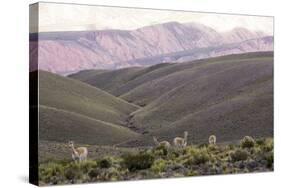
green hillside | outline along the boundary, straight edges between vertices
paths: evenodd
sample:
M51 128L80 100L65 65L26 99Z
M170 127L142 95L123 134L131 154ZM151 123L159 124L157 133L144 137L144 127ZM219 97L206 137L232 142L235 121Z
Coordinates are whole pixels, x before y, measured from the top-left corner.
M144 68L137 67L121 69L110 71L103 72L97 75L97 71L99 72L100 70L93 70L92 75L89 69L86 72L82 71L69 76L104 90L116 96L126 95L129 92L136 88L138 88L143 84L150 83L154 83L155 80L184 70L190 69L195 69L200 67L206 65L206 62L211 63L215 63L219 61L223 61L225 63L234 62L247 59L249 58L253 59L255 58L272 57L272 52L253 52L255 53L237 54L199 60L194 61L185 63L167 63L157 64L150 67ZM84 79L86 75L87 79Z
M195 81L204 77L207 77L211 75L214 75L222 71L227 70L235 69L235 67L240 66L244 64L256 61L256 57L253 58L249 57L235 57L235 59L231 56L225 56L227 57L215 58L206 60L199 62L195 62L191 64L186 63L180 64L175 64L168 69L176 70L158 78L151 81L145 82L126 93L121 96L121 98L139 105L144 106L156 99L161 95L172 90L173 89L185 84L191 84ZM268 54L267 55L258 60L259 61L264 59L267 62L272 61L272 55ZM161 68L158 72L165 72Z
M136 137L138 134L123 126L126 122L128 116L132 112L138 109L138 107L101 90L79 81L57 75L44 71L39 71L39 124L40 122L39 130L40 140L63 142L65 143L70 140L80 143L98 145L111 145L126 141ZM31 75L36 74L33 71Z
M251 135L255 137L273 136L273 130L273 52L258 52L254 53L231 55L194 61L193 62L169 64L161 64L139 70L135 68L131 70L128 68L124 70L109 71L100 74L94 77L95 82L89 83L98 87L103 84L103 80L95 79L98 77L105 78L107 74L106 85L111 86L103 89L108 90L113 94L120 97L125 100L143 107L131 113L126 126L144 135L122 145L128 146L151 145L152 141L151 136L156 135L161 139L165 139L170 141L176 136L182 136L184 130L190 131L190 142L206 142L209 134L216 134L219 141L224 142L226 141L237 140L246 135ZM122 82L116 82L116 72L119 72L121 77L123 71L126 71L125 78ZM114 78L111 83L110 77ZM88 75L89 80L93 79Z
M203 108L195 112L190 113L165 126L164 123L158 123L163 127L145 127L145 130L150 130L149 134L144 135L138 139L133 140L125 144L126 146L137 145L152 145L153 143L151 138L154 134L161 140L166 140L172 143L172 139L177 136L182 136L184 131L189 131L188 143L208 143L208 137L212 134L216 135L218 142L227 142L241 139L245 135L250 135L256 138L265 137L273 137L273 96L272 91L273 87L271 79L258 84L241 94ZM160 121L163 119L159 118L156 120ZM154 125L158 125L156 122Z
M128 114L136 110L138 107L134 105L130 104L123 100L115 97L99 89L79 81L73 79L67 78L43 71L39 71L39 94L40 92L39 101L40 105L51 107L77 113L83 115L88 116L95 119L104 121L116 124L122 124Z
M132 79L138 72L139 71L143 69L144 68L132 67L134 68L117 69L119 70L109 71L104 71L100 73L97 73L101 71L96 70L88 71L86 72L82 71L72 75L69 75L70 78L73 78L89 84L91 85L99 88L113 94L114 93L113 91L121 85L128 82L128 80Z
M202 66L192 69L185 69L185 71L174 73L176 75L169 75L153 81L154 84L147 84L140 86L137 92L133 91L122 97L126 100L135 102L136 99L145 100L147 95L149 100L151 99L145 107L134 113L134 117L132 120L136 126L147 127L150 129L156 129L165 126L169 126L173 123L186 116L205 109L222 102L227 101L235 97L242 96L248 96L252 92L257 92L258 87L265 82L266 84L262 85L263 92L271 95L268 99L272 101L272 90L269 86L272 81L273 66L271 57L267 58L251 58L237 61L234 63L225 63L224 61L213 63L206 62L206 66ZM144 91L146 95L140 96Z
M69 77L80 80L81 81L86 82L86 81L94 76L97 76L98 75L106 72L110 70L96 70L90 69L92 70L86 70L80 71L77 73L71 74L67 77Z
M72 75L69 75L69 77L85 82L93 86L97 87L106 91L116 96L118 96L129 91L135 87L147 81L151 80L151 77L148 77L147 74L151 75L154 77L158 77L154 71L156 71L159 69L167 67L173 64L164 63L166 64L159 64L149 67L145 68L137 67L127 68L110 71L107 71L100 74L97 74L97 70L93 70L93 72L88 71L86 72L82 71Z
M94 145L110 145L126 141L136 137L138 134L133 132L126 128L106 122L98 120L76 113L44 106L40 104L39 110L39 114L40 118L39 123L40 123L39 130L40 139L44 140L62 142L73 140L78 143L84 143Z

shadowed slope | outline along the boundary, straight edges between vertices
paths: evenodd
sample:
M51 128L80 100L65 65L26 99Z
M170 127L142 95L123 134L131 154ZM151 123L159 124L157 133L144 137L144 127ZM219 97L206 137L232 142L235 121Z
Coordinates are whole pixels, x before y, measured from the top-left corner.
M80 114L50 107L40 105L39 111L40 121L39 132L40 136L40 140L56 141L61 142L66 142L70 140L74 140L79 143L83 143L97 145L109 145L118 143L135 138L138 134L133 132L126 128L106 122L94 119Z
M127 126L136 131L145 134L138 138L121 145L130 146L148 145L152 144L152 135L156 135L161 139L166 139L171 141L173 137L182 135L183 131L188 130L190 133L190 141L195 143L200 142L207 142L207 139L210 134L215 134L220 142L236 140L246 135L251 135L257 137L272 136L273 134L273 72L273 52L265 52L261 53L251 53L239 55L232 55L208 59L200 60L194 62L179 64L168 64L136 77L124 84L118 89L123 88L128 91L121 96L123 99L145 107L137 110L131 114L128 120Z
M63 77L44 71L39 71L39 124L40 122L39 130L40 140L63 142L73 140L79 143L99 145L108 145L120 143L136 137L138 134L122 126L130 113L138 109L138 107L123 100L115 97L99 89L79 81L72 79ZM33 76L34 72L29 74Z
M256 84L249 88L241 92L241 94L215 104L210 105L204 108L182 117L168 126L158 129L129 142L122 144L123 146L148 145L152 145L152 135L155 135L161 139L167 140L171 142L174 137L182 135L184 131L189 131L188 144L197 143L208 143L208 137L212 134L216 135L217 138L217 142L229 142L241 139L246 135L250 135L254 137L273 137L273 96L272 91L273 87L272 80L268 79Z
M116 96L118 96L130 90L146 81L147 81L147 79L142 79L142 76L146 76L145 75L150 73L155 76L157 76L158 75L154 75L154 70L157 70L171 65L173 64L169 64L165 63L166 64L159 64L149 67L145 68L137 67L128 68L104 72L100 74L96 74L96 70L91 70L93 71L92 75L89 71L85 73L82 71L78 73L70 75L68 76L70 77L87 83L93 86L97 87L106 91ZM149 80L152 79L148 77L148 81Z
M121 124L128 114L137 109L138 107L128 103L121 99L115 97L97 88L91 86L82 82L77 81L73 79L63 77L50 73L43 71L39 71L39 91L40 95L39 100L40 105L43 105L77 113L94 118L100 120L116 124Z
M159 92L158 98L149 103L148 105L134 113L131 122L134 126L146 130L154 130L163 127L169 126L173 123L184 117L200 110L203 110L212 105L223 102L240 95L244 92L248 92L249 88L254 91L256 90L255 86L259 83L269 80L272 82L272 77L273 69L272 58L257 58L244 60L240 60L232 64L228 62L222 62L226 66L216 66L216 64L212 65L216 67L212 70L213 67L208 65L207 60L205 65L209 68L203 71L204 75L193 77L194 72L187 69L184 75L187 79L181 82L178 81L178 75L169 79L169 83L165 81L157 83L161 87L169 87L166 91L162 91L162 96ZM142 89L147 91L147 93L154 92L159 88L155 87L147 87ZM205 66L201 66L200 69L205 68ZM273 92L270 89L266 92Z
M252 53L240 55L236 55L224 56L223 57L206 59L189 63L179 64L175 64L168 67L171 72L169 72L164 69L158 70L158 73L161 72L167 73L162 76L158 78L146 82L134 88L128 92L122 95L121 98L125 99L126 101L130 101L136 104L143 106L147 105L154 100L158 98L165 93L171 91L171 90L184 84L192 83L200 78L212 75L221 72L221 71L235 69L236 66L242 66L249 63L253 62L258 61L272 62L272 52L267 52L265 53Z

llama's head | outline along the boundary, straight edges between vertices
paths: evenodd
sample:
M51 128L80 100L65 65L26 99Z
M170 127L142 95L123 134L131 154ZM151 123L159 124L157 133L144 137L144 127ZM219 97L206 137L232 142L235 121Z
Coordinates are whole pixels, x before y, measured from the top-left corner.
M186 131L184 131L184 137L187 137L188 136L188 132Z
M216 142L216 136L215 135L211 135L209 138L209 143L211 144L215 144Z
M153 135L153 139L156 143L157 142L157 138L154 136Z
M73 141L69 141L68 143L69 147L73 147L74 146L74 142Z

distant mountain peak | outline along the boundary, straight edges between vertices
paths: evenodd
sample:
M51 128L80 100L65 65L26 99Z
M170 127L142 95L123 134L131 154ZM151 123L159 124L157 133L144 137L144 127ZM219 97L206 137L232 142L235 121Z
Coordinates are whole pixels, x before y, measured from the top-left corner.
M198 49L207 48L211 48L221 46L225 44L237 44L252 39L258 39L267 36L262 32L256 32L240 27L235 28L230 31L222 33L218 32L212 28L199 23L192 22L188 23L170 22L147 26L134 30L109 30L87 31L76 31L54 32L34 34L30 34L31 67L35 67L37 59L39 59L39 65L40 69L46 70L57 73L63 73L79 71L85 69L114 69L123 67L138 66L145 66L141 63L137 62L138 59L142 59L160 56L167 54L176 53L184 51L194 51L194 54ZM251 46L247 46L243 52L254 51L259 51L272 49L272 43L269 38L266 43L262 40L251 42ZM38 47L34 35L39 35L39 56L32 52ZM237 50L233 51L229 51L222 49L223 54L237 53ZM166 59L174 60L166 55ZM206 51L206 56L211 55ZM149 65L149 62L145 62L145 65Z

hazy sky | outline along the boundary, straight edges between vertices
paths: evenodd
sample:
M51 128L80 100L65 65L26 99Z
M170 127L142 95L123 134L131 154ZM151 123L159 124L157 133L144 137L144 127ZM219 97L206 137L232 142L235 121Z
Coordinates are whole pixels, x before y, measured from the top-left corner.
M142 9L117 8L115 7L104 7L81 5L47 3L46 3L39 3L39 32L48 31L61 31L84 30L118 29L130 30L150 25L173 21L176 21L181 23L194 22L200 23L211 27L218 31L227 31L237 27L244 27L251 30L263 31L264 32L271 35L273 34L273 17L250 16L207 13L200 13L177 11L170 11ZM34 22L31 22L31 26L30 28L31 32L35 32ZM31 13L33 13L35 9L31 7Z

